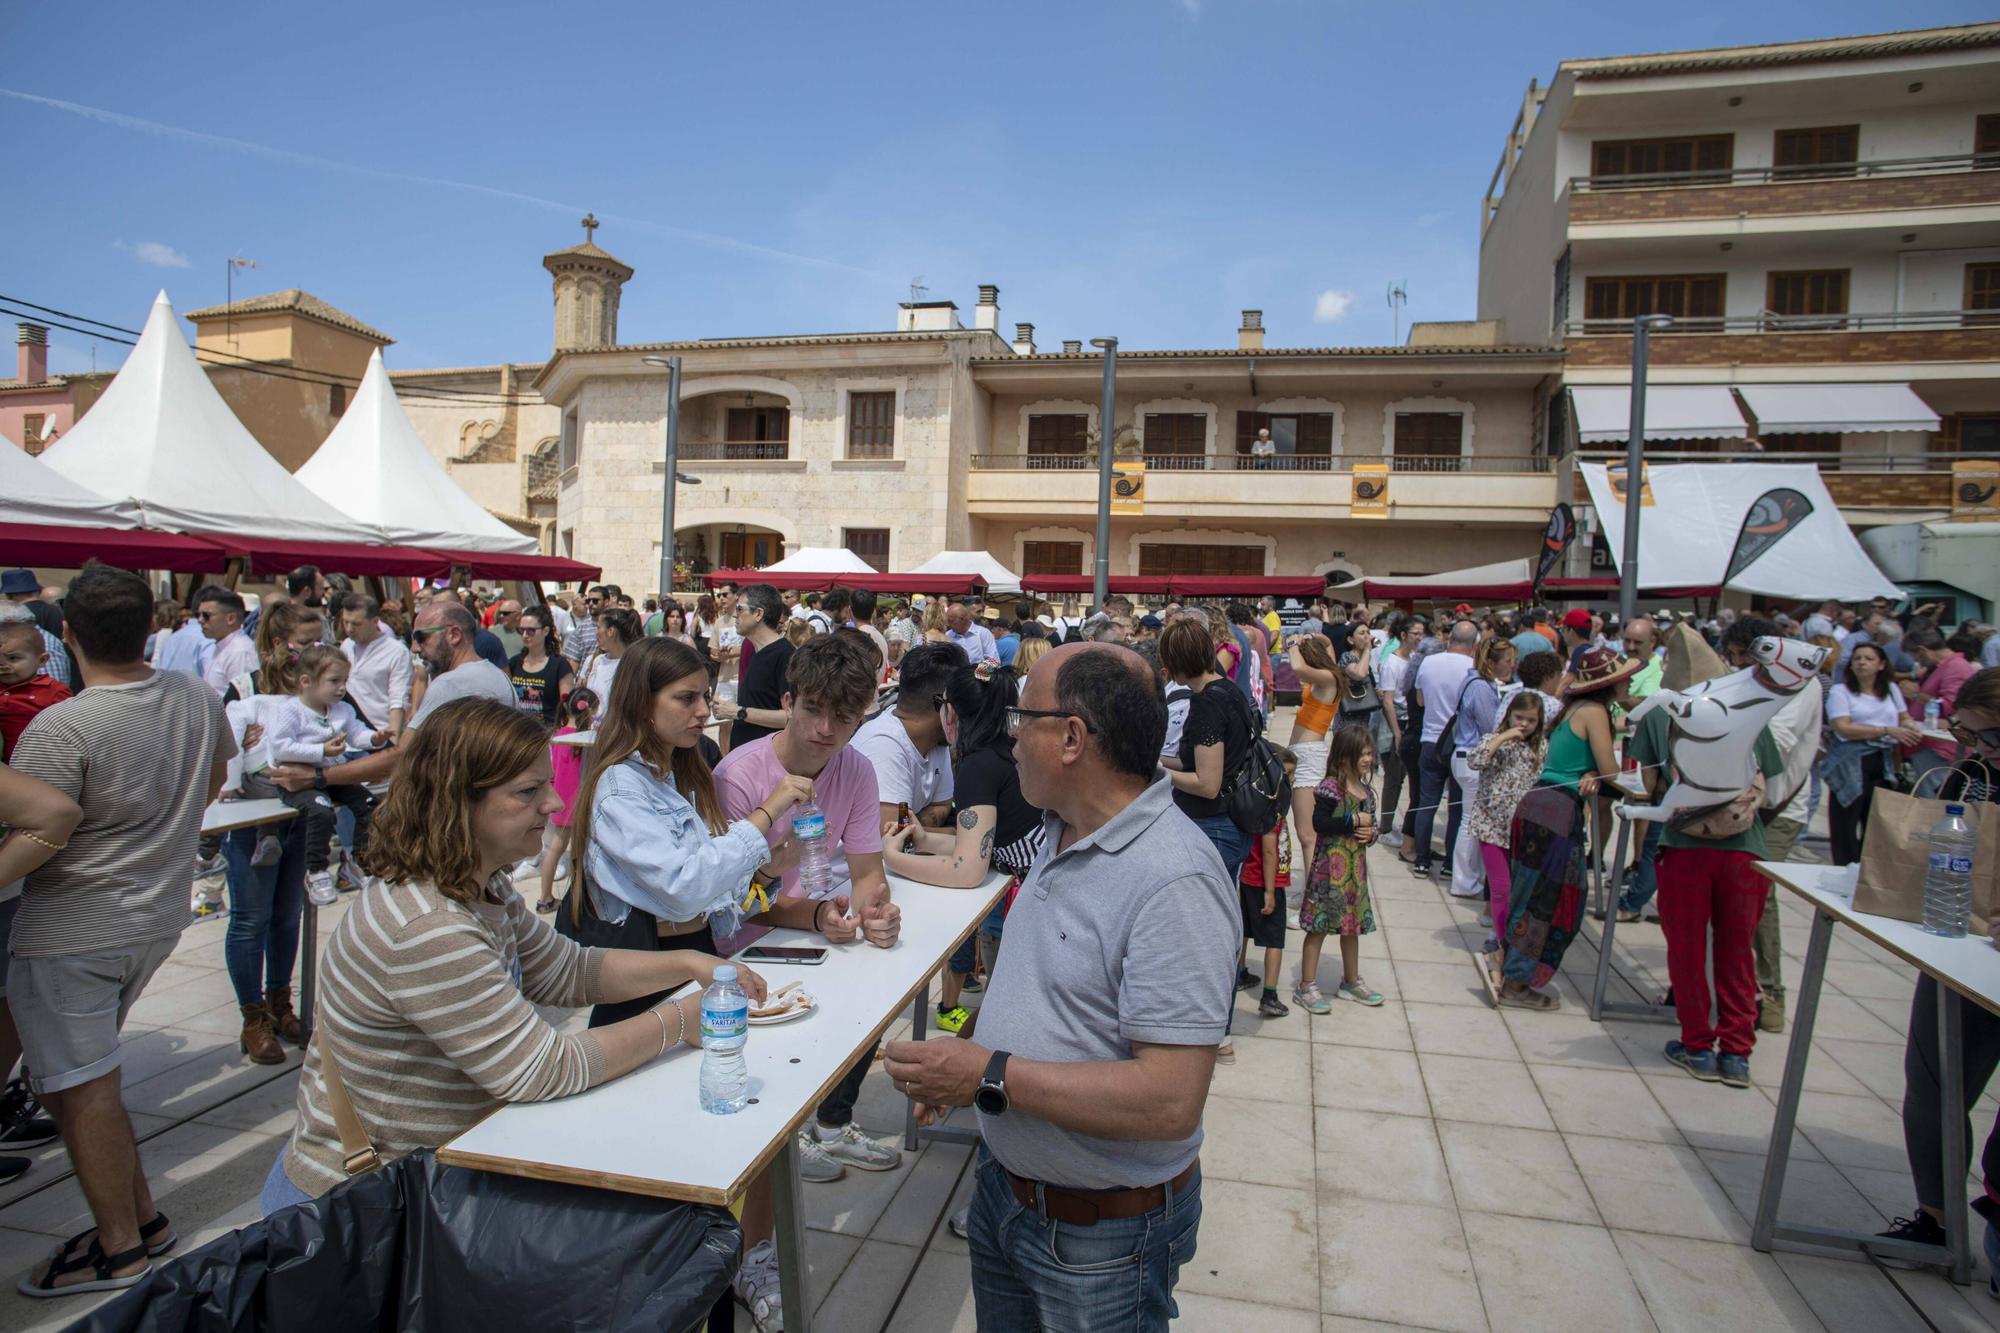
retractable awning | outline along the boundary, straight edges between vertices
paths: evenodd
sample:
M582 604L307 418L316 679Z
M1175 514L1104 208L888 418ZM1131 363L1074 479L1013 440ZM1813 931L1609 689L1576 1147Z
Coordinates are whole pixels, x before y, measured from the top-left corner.
M1940 417L1906 384L1803 383L1799 384L1746 384L1737 387L1755 419L1760 434L1849 432L1934 431L1940 428Z
M1747 438L1749 429L1728 387L1720 385L1649 384L1646 392L1644 434L1646 440L1715 439ZM1569 388L1580 444L1624 443L1629 437L1631 404L1629 385L1579 385Z

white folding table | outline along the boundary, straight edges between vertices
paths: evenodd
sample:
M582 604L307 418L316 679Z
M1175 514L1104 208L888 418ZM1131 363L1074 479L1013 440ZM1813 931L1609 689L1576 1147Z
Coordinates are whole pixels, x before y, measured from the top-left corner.
M1993 1013L2000 1013L2000 951L1981 933L1954 940L1932 935L1915 924L1853 909L1859 866L1834 867L1814 864L1759 862L1757 871L1811 905L1814 915L1793 1017L1793 1028L1753 1230L1753 1246L1768 1253L1778 1242L1833 1248L1859 1248L1886 1257L1947 1266L1954 1282L1969 1282L1970 1264L1965 1180L1968 1168L1961 1037L1963 1000L1968 999ZM1887 1240L1871 1235L1779 1221L1778 1214L1832 930L1836 923L1847 926L1937 981L1937 1016L1942 1097L1943 1178L1947 1245L1941 1246Z
M787 1330L805 1333L811 1314L805 1289L804 1228L796 1145L796 1130L856 1059L868 1057L897 1014L981 922L1004 890L1006 876L996 873L975 890L937 888L890 875L893 899L903 911L899 943L885 951L860 942L832 947L823 965L750 964L774 987L799 980L819 1003L810 1017L780 1025L752 1027L746 1049L752 1104L733 1116L709 1116L699 1108L699 1052L681 1047L625 1076L568 1099L506 1105L438 1151L438 1161L459 1166L724 1207L775 1162L776 1241ZM757 942L770 945L825 945L821 935L779 928Z

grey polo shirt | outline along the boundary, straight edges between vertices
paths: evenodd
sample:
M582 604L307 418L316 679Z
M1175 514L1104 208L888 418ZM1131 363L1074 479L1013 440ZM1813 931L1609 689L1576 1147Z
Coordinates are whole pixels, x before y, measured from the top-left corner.
M1211 842L1173 803L1170 782L1163 772L1130 805L1103 826L1059 853L1063 822L1052 813L1045 818L1046 843L1008 915L1005 943L981 1006L975 1035L982 1045L1028 1060L1070 1063L1130 1060L1134 1043L1213 1046L1224 1039L1242 930L1238 897ZM1012 1173L1047 1183L1081 1189L1136 1188L1171 1180L1196 1158L1202 1140L1199 1126L1187 1139L1136 1141L1101 1138L1063 1128L1014 1108L1001 1117L978 1116L987 1149Z

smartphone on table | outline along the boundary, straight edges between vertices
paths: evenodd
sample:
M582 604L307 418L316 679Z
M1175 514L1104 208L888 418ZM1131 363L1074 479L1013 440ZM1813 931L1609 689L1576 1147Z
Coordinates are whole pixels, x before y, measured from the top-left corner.
M823 964L828 951L823 947L803 946L776 946L754 945L744 951L744 961L751 963L782 964L811 966Z

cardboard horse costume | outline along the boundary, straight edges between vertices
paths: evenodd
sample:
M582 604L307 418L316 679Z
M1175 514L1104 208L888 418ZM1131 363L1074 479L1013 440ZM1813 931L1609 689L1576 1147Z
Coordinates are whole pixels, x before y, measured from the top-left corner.
M1620 813L1630 819L1664 821L1725 805L1743 794L1758 777L1755 746L1765 727L1801 689L1812 686L1829 650L1794 640L1763 636L1751 643L1754 666L1677 690L1664 688L1640 702L1629 715L1634 725L1655 708L1667 709L1671 717L1670 759L1673 782L1658 803L1650 807L1620 807Z

